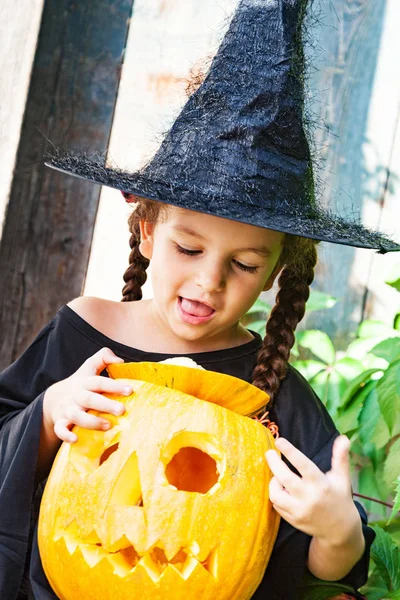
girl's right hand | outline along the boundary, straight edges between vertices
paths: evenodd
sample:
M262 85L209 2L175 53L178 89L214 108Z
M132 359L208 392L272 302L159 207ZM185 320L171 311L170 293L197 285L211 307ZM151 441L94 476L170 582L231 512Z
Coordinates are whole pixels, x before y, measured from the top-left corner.
M97 411L117 415L122 415L126 408L121 402L112 400L102 395L103 392L129 396L132 392L132 388L127 380L116 380L99 375L108 364L125 362L106 347L102 349L86 360L76 372L66 379L56 383L49 387L45 393L43 403L43 424L48 433L52 432L63 441L73 443L77 441L77 435L69 430L74 424L84 428L104 431L110 428L110 423L107 419L86 413L90 408Z

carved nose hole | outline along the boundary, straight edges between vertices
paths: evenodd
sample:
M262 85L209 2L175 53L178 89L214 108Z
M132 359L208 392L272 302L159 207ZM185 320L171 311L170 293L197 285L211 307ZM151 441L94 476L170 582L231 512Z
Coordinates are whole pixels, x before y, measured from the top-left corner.
M119 444L120 443L115 443L105 450L101 455L99 464L102 465L112 454L118 450Z
M178 490L191 492L206 493L217 483L219 478L216 461L206 453L199 449L194 447L183 447L175 454L166 466L166 477L169 483L177 488Z

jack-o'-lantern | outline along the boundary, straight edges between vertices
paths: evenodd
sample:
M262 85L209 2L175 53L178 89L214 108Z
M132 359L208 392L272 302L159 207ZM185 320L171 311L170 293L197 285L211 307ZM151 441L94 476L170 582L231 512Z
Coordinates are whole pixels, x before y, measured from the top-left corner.
M251 412L266 403L267 394L242 381L225 375L170 365L123 365L109 369L112 376L132 377L133 394L129 397L109 396L126 403L126 412L120 417L108 416L113 426L106 432L75 428L79 439L75 445L62 444L54 464L43 496L39 522L39 546L44 570L55 592L61 600L189 600L244 600L251 597L263 576L277 533L279 517L268 500L268 486L271 474L265 459L265 451L275 446L271 433L259 423L226 407L234 405L237 410L245 411L246 402ZM136 380L140 371L142 379L155 379L159 384ZM175 383L186 391L171 389ZM196 390L196 396L187 394L187 390Z

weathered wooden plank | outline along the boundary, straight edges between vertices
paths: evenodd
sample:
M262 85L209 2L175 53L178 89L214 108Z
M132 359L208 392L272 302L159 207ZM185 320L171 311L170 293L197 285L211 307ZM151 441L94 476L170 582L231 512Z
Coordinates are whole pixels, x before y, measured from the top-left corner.
M46 138L60 146L103 151L107 147L119 82L122 59L133 0L87 0L77 3L70 0L47 0L45 4L17 158L15 174L0 247L0 319L1 341L0 366L4 367L22 351L38 331L53 315L59 306L81 292L85 276L99 194L99 187L54 172L44 167L43 156L49 145Z
M187 99L185 88L192 69L196 70L207 55L215 52L239 0L186 0L182 2L175 0L136 0L128 37L124 63L110 142L109 158L118 165L134 170L140 167L156 150L165 132ZM103 188L100 200L84 293L119 301L123 284L122 275L128 263L129 247L129 234L127 228L127 215L130 211L115 190ZM151 286L147 282L144 292L147 297L152 294Z
M399 68L400 44L398 30L400 19L400 3L396 0L387 0L384 27L377 71L371 105L368 133L369 144L366 156L366 167L370 174L377 174L369 179L373 185L377 179L379 187L373 200L368 203L365 212L369 211L384 230L391 234L396 240L400 240L400 79L398 75ZM373 255L369 269L367 293L365 295L365 316L390 323L396 311L400 311L400 296L397 291L387 286L384 282L394 270L400 268L400 253L385 256Z
M0 157L0 239L2 230L3 220L11 185L14 165L18 147L19 137L24 112L30 77L36 46L44 0L15 0L11 2L0 2L0 38L1 42L0 63Z
M371 105L377 73L377 68L386 16L386 0L321 0L320 5L323 17L316 27L318 42L323 51L317 70L311 73L310 80L313 96L313 107L327 127L317 129L317 152L325 159L319 170L321 200L341 215L346 216L364 217L370 226L381 227L381 200L387 166L387 153L383 155L382 162L371 171L367 159L367 150L371 143L368 137L368 124L371 118ZM359 250L323 243L320 254L322 259L317 271L317 287L340 298L340 304L322 315L311 315L306 322L308 326L321 327L331 334L339 347L344 346L355 333L356 327L364 316L364 303L373 251ZM371 214L364 209L370 202L378 205L379 209ZM398 36L392 52L398 55L400 49ZM387 107L381 106L375 118L381 118Z

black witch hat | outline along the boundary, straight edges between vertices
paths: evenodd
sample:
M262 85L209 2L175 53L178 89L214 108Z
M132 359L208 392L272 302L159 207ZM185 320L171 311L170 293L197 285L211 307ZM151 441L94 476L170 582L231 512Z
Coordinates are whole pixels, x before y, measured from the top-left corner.
M288 233L341 244L376 249L381 253L400 250L400 246L383 235L364 228L360 223L346 220L319 206L315 199L312 163L303 122L304 107L302 28L307 0L241 0L225 36L203 83L186 104L152 160L141 170L131 173L107 167L104 162L84 156L58 153L46 162L50 167L138 196L163 202L184 208Z

